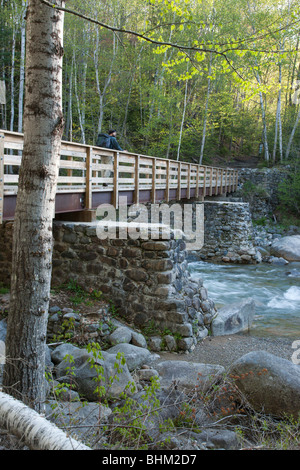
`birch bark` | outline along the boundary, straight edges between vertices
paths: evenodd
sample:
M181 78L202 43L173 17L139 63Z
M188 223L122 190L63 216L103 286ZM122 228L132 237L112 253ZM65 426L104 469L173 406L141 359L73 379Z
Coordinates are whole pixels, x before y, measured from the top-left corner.
M40 412L45 395L45 347L51 276L52 248L53 241L52 232L52 223L55 207L55 198L63 122L61 99L63 40L63 13L53 8L44 5L38 0L28 0L26 38L26 65L24 127L24 145L22 163L20 170L17 203L14 224L12 272L11 279L11 298L8 322L6 346L7 357L3 377L3 390L18 399ZM64 6L64 0L55 0L57 6Z

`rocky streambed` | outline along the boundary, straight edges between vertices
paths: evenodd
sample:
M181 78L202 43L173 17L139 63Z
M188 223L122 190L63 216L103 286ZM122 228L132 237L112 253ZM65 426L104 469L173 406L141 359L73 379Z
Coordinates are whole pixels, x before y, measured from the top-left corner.
M47 418L96 449L131 448L198 450L219 449L232 450L256 446L255 437L248 433L241 437L240 426L254 414L259 412L278 418L285 413L296 416L300 407L300 367L293 363L291 344L285 338L269 339L240 334L204 338L189 354L169 351L164 337L164 351L156 349L155 337L134 328L117 319L109 304L102 301L84 303L72 308L67 295L53 298L50 315L47 355L47 369L52 379L48 383ZM13 446L24 450L24 445L14 441L3 429L0 440L3 450ZM3 314L9 298L2 295L2 319L0 323L0 341L5 342L5 318ZM101 352L93 345L88 350L85 345L99 342L106 346ZM101 386L101 392L96 391L97 384ZM59 300L65 303L58 305Z

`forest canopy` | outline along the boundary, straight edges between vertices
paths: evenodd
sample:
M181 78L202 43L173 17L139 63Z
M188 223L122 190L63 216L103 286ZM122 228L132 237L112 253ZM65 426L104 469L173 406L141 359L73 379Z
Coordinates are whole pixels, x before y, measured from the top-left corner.
M268 164L294 160L299 156L300 142L300 101L298 91L300 82L299 41L300 8L299 0L192 0L134 0L130 3L123 0L100 1L96 0L78 2L69 0L65 6L74 13L65 13L63 75L63 108L65 119L64 140L95 144L98 133L116 127L123 148L148 155L211 164L215 162L229 164L233 159L257 157ZM22 132L24 81L26 0L1 0L1 12L0 34L1 40L0 79L6 88L6 104L1 104L0 128Z

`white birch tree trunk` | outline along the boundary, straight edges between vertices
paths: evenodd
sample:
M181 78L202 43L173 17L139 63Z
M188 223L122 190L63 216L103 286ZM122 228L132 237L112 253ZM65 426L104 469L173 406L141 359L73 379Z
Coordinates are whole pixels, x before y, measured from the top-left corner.
M289 157L290 152L292 144L296 130L300 120L300 106L299 104L298 112L294 126L290 135L290 136L287 147L286 152L286 159L290 158Z
M180 151L182 138L183 130L187 105L187 99L188 83L188 79L186 79L185 88L184 103L182 117L180 129L179 139L177 151L177 161L179 161L180 155Z
M22 134L23 128L23 104L24 92L25 70L25 51L26 29L26 24L25 20L26 6L27 6L26 1L22 0L21 19L20 24L21 22L21 41L20 64L20 76L19 91L18 114L18 132Z
M209 75L208 82L206 99L205 110L203 125L202 139L201 146L199 161L200 166L201 165L203 160L205 143L206 137L207 116L208 112L208 106L211 89L211 78L210 78L212 66L212 54L210 54L209 71Z
M90 448L72 438L67 436L63 431L23 403L0 391L0 427L5 429L20 439L32 450L65 450L69 451L76 450L91 450Z
M63 44L63 13L45 5L39 0L28 0L26 42L26 69L24 123L24 145L22 162L20 170L17 202L14 222L11 285L11 297L8 319L6 345L6 362L3 374L3 390L38 411L42 409L45 396L45 350L51 277L53 236L52 225L55 207L56 186L60 156L61 140L64 122L62 112L62 66ZM64 7L64 0L56 0L54 4Z

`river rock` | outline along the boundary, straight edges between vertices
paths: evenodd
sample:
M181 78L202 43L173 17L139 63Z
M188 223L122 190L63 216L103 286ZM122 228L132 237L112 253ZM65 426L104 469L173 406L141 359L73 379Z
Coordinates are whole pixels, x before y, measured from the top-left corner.
M130 343L130 342L132 338L132 333L130 329L124 326L120 326L112 333L110 335L108 339L113 346L118 344L121 343Z
M233 363L230 372L234 377L237 386L245 396L256 411L261 411L275 416L292 415L296 418L298 418L300 407L300 366L286 360L264 351L254 351L243 356Z
M240 302L234 303L223 307L218 310L218 314L212 322L212 332L213 336L220 336L234 334L243 331L249 330L252 324L255 313L255 301L251 297Z
M292 236L287 236L280 239L275 240L271 246L271 254L278 257L282 257L288 261L300 261L300 235L294 235Z
M58 364L62 362L65 358L68 355L72 356L74 352L75 353L77 353L79 348L68 343L63 343L55 348L51 353L51 359L54 364Z
M119 353L123 353L125 358L128 369L132 371L139 368L149 360L151 355L150 351L148 349L139 347L131 344L124 343L120 343L107 350L107 353L115 355Z
M98 403L87 403L83 405L78 402L69 403L50 400L46 405L47 419L54 423L59 427L63 429L67 426L71 426L71 434L86 442L93 442L93 439L99 439L98 432L100 423L105 423L112 412L111 409Z
M211 364L194 363L185 361L167 360L155 365L155 368L158 372L160 376L160 381L161 387L165 387L168 388L176 385L180 390L193 390L197 386L201 389L207 389L214 379L218 377L226 371L222 366Z
M115 364L120 365L120 361L116 358L116 354L109 353L103 350L100 356L94 360L92 353L88 353L85 349L76 348L72 353L72 361L65 359L55 367L56 377L59 382L73 383L77 390L83 397L92 402L98 400L98 396L95 390L98 385L103 386L105 390L105 397L118 398L130 382L134 387L134 381L130 373L126 364L121 366L119 372ZM102 373L97 372L95 365L103 368ZM90 361L95 360L95 364L93 367ZM103 380L98 381L101 374Z

